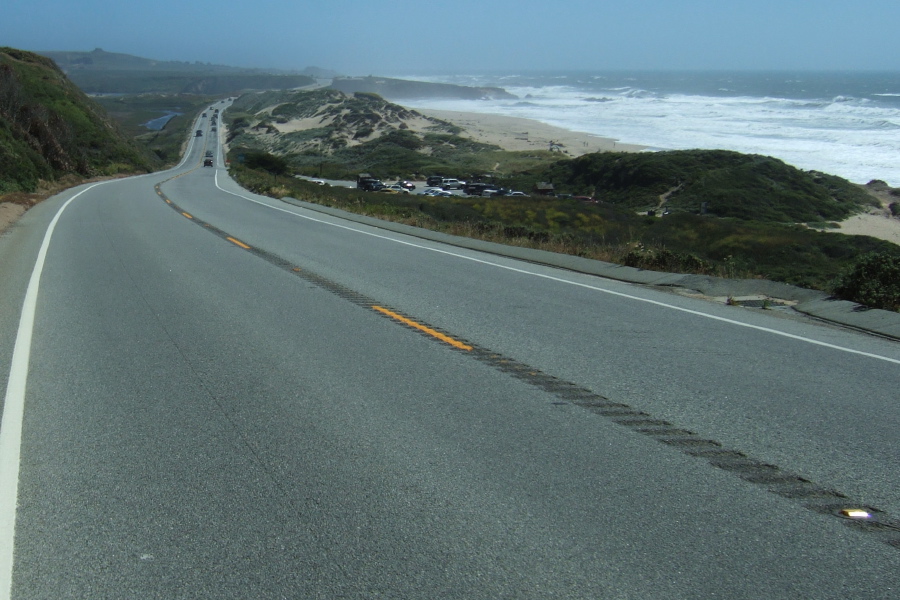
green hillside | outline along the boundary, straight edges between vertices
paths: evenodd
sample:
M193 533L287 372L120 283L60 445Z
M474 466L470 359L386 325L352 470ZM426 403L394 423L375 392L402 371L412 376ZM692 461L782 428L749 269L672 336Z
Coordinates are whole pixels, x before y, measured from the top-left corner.
M774 158L720 150L688 150L645 153L614 153L592 154L560 162L549 169L537 173L538 178L554 183L555 188L579 195L593 196L600 200L639 211L653 210L696 213L747 220L792 223L842 220L870 205L877 205L876 201L861 188L841 178L817 172L805 172Z
M66 176L85 178L121 173L146 172L158 167L158 163L133 141L122 134L116 124L101 107L80 91L50 59L36 54L9 48L0 48L0 194L18 191L34 192L41 182L52 182Z

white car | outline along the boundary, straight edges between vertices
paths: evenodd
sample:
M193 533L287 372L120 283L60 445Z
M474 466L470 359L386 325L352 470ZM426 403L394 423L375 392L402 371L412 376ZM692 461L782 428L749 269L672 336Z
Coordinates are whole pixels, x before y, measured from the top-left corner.
M388 185L381 189L382 191L386 189L391 190L397 191L399 193L409 194L411 192L406 188L397 184L391 184L393 185Z

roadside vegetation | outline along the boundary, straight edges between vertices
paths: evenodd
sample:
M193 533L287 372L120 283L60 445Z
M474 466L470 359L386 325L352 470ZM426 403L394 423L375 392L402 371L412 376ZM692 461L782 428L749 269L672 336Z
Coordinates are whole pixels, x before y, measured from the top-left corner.
M0 48L0 195L19 194L18 198L90 178L151 171L162 164L123 132L101 107L73 85L51 60L35 54L10 48Z

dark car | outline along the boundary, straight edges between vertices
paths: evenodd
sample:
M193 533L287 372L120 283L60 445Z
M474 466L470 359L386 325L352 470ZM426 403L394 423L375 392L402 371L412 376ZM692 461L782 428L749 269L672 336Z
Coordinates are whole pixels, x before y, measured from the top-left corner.
M404 180L402 181L398 181L396 185L398 185L404 188L409 191L415 190L416 188L415 184L411 182Z
M434 187L440 187L442 184L444 178L441 176L429 176L426 181L427 186Z
M214 166L212 158L206 158L205 160L204 158L203 166L206 167L212 167Z
M357 182L357 188L366 191L377 191L385 187L386 187L379 179L366 177L360 178Z
M195 135L198 137L202 136L203 134L202 130L197 130Z
M478 196L482 195L483 191L489 189L496 189L496 186L488 183L478 182L470 182L465 185L463 189L464 193L471 195Z

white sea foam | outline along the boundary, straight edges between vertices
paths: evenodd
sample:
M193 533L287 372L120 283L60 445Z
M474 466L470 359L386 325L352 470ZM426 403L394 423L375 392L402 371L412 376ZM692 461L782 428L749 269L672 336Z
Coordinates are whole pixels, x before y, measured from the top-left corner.
M507 85L505 89L519 98L515 100L460 101L456 100L421 100L410 103L412 107L486 113L534 119L552 125L658 149L712 148L773 156L802 169L836 174L860 184L879 178L900 187L900 106L890 102L900 94L888 93L867 94L884 98L885 102L870 99L861 94L847 93L816 98L715 94L722 86L712 87L710 94L680 93L674 90L649 90L638 86L585 87L559 84L556 79L544 78L549 85ZM479 80L471 85L491 85ZM494 85L505 83L498 79Z

